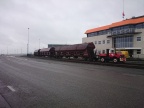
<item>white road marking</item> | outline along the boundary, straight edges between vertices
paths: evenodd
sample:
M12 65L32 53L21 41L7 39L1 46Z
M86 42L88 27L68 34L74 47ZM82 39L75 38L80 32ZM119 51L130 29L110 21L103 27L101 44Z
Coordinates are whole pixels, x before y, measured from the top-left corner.
M11 86L7 86L11 91L15 92L16 90Z

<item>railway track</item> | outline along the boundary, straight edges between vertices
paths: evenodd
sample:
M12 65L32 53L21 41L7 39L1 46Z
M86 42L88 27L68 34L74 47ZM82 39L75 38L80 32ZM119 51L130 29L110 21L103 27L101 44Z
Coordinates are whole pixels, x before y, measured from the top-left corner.
M88 64L98 65L111 66L122 67L129 68L144 69L144 64L131 63L125 62L127 63L115 63L111 62L107 63L102 63L99 61L88 61L73 59L59 59L47 57L38 57L30 56L29 58L43 59L46 60L53 60L65 62L81 63Z

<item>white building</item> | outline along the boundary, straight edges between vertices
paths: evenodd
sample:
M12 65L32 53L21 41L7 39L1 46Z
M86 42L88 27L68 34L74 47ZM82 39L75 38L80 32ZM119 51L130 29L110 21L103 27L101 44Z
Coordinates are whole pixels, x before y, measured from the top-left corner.
M104 26L87 30L85 33L88 36L83 38L82 37L82 42L92 42L94 43L96 48L94 49L98 52L96 53L105 53L106 51L106 49L126 50L129 52L130 56L132 56L136 58L144 58L144 16L141 16L137 17L132 17L131 19L127 19L122 21L116 22L109 25Z

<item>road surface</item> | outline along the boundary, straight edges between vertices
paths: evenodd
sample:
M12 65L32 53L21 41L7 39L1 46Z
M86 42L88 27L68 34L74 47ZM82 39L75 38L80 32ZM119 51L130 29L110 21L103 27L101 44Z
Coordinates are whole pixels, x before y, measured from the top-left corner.
M4 56L0 56L0 95L2 95L11 108L144 108L144 70L140 69L134 69L118 67L105 66L85 64L64 62L48 60L35 59L20 57L8 56L10 57Z

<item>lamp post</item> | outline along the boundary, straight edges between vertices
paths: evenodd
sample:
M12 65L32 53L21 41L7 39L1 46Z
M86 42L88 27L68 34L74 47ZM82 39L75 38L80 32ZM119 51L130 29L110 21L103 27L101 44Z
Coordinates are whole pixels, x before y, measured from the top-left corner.
M21 56L22 54L22 47L21 49Z
M8 45L7 47L7 56L8 54Z
M39 40L39 50L40 48L40 38Z
M28 57L29 49L29 27L28 30L28 38L27 49L27 55Z

